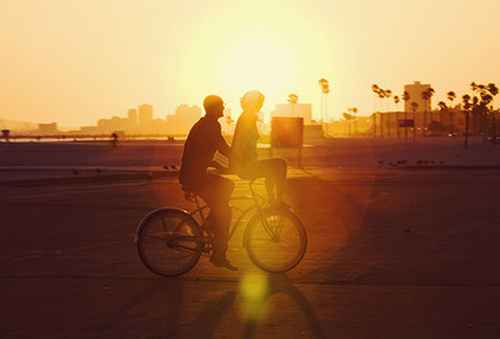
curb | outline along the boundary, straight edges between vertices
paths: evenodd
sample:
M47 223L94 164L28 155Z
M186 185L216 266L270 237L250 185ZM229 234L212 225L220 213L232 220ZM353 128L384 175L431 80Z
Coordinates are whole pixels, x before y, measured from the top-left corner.
M500 170L500 165L411 165L407 166L402 166L397 168L400 169L410 169L437 170L441 169L452 170Z
M178 171L170 171L166 172L156 171L154 172L148 172L124 174L99 175L76 177L51 178L37 179L31 179L7 181L0 181L0 187L28 187L43 186L62 185L88 183L97 183L115 181L138 180L149 180L166 177L178 176Z

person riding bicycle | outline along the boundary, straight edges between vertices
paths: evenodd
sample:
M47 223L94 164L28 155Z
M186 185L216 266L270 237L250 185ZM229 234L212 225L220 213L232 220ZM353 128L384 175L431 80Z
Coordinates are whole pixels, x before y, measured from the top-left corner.
M210 261L217 267L224 267L231 270L237 270L226 257L226 253L228 246L229 229L232 216L232 212L228 202L235 186L232 181L219 175L207 172L207 168L214 166L214 157L217 151L225 157L230 157L230 148L221 134L221 126L217 119L222 118L225 105L221 97L214 95L209 95L204 99L203 104L206 114L191 129L184 146L179 177L179 181L187 190L196 194L202 198L211 209L208 217L214 236Z
M240 101L243 111L237 121L231 148L230 167L231 172L236 174L241 178L245 180L253 180L259 178L265 178L265 185L271 206L279 208L289 208L289 206L283 199L283 194L287 173L287 164L283 159L277 158L270 158L259 160L257 152L257 142L260 136L257 125L258 115L264 104L265 96L259 91L253 90L244 94Z

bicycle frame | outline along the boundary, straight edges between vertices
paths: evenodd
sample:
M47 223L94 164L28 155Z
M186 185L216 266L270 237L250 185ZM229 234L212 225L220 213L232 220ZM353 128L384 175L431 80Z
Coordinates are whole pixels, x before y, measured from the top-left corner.
M250 196L241 196L231 197L229 201L253 200L253 204L249 207L245 209L239 208L230 204L230 208L234 211L239 211L239 216L234 224L230 229L228 237L229 241L236 231L238 227L246 217L254 215L260 210L261 210L266 201L266 199L256 192L253 188L254 179L249 182L249 186L251 194ZM207 222L207 209L209 209L209 205L201 205L198 196L192 193L185 193L185 199L195 204L197 208L189 213L196 221L195 215L198 215L201 221L200 228L208 234L210 233L206 226Z

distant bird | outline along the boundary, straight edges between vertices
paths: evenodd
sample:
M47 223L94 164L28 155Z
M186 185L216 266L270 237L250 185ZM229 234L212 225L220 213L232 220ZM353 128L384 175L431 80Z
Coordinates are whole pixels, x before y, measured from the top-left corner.
M96 170L98 173L102 173L102 170L100 168L96 168Z
M407 160L398 160L397 163L399 165L406 164L407 162Z
M163 169L168 170L169 168L169 166L167 165L163 165L162 167Z
M174 170L177 170L177 167L174 165L170 165L170 168Z
M79 175L79 172L75 169L77 168L72 168L72 173L76 175Z

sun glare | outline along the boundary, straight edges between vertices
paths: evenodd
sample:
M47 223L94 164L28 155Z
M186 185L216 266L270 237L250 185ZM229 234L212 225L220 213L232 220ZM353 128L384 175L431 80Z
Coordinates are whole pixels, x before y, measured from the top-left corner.
M242 90L246 90L254 88L267 92L275 92L280 90L285 87L292 77L293 69L293 62L291 54L277 44L270 41L252 40L248 41L242 41L239 45L234 47L223 59L221 66L222 72L228 84L232 88Z

